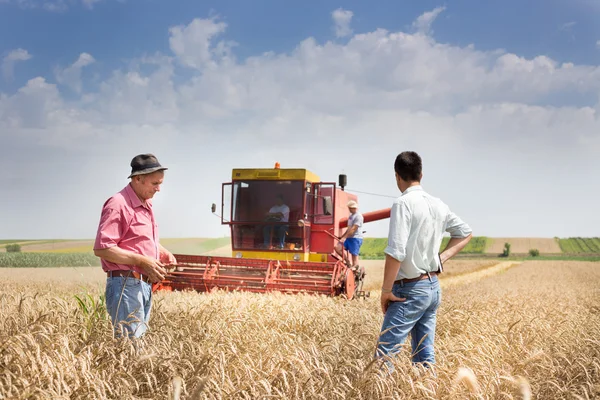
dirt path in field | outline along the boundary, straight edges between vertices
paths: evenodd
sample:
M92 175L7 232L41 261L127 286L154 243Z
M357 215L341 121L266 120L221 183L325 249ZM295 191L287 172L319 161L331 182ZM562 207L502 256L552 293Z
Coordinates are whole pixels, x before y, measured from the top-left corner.
M484 269L473 272L455 276L453 276L440 280L440 284L442 288L453 286L457 286L462 285L469 284L480 280L503 272L513 267L517 266L521 264L521 262L502 262L495 265Z
M464 277L477 273L483 273L489 270L496 271L492 268L497 268L501 269L498 262L484 259L466 260L454 259L447 262L444 266L444 273L439 276L442 282ZM381 286L383 280L384 264L384 260L361 260L360 264L365 268L367 273L364 285L364 290L378 290Z
M557 241L553 238L489 238L491 244L486 248L486 253L491 254L500 254L503 252L504 244L508 242L511 246L511 253L528 253L530 249L538 249L542 253L561 253L560 247Z
M519 262L510 262L490 263L489 260L451 260L445 266L445 272L440 275L440 283L442 287L457 286L471 283L503 272L522 263ZM360 263L366 268L367 274L364 285L364 290L379 291L383 280L384 264L384 260L365 260Z

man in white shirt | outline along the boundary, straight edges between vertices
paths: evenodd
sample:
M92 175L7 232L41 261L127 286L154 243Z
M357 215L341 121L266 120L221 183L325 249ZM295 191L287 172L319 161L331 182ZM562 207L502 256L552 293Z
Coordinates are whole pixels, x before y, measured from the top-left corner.
M271 245L271 233L277 237L278 241L277 247L280 249L284 249L285 237L288 231L288 224L274 224L272 225L266 225L263 230L264 246L268 249ZM276 222L276 223L289 222L289 216L290 210L288 206L284 204L283 195L279 194L276 197L276 204L270 208L266 216L267 221Z
M385 315L377 348L377 357L389 357L396 354L410 333L412 349L412 359L414 363L435 364L434 343L436 320L436 313L441 301L441 291L437 275L442 271L443 263L455 255L468 244L472 235L472 229L452 212L446 204L425 192L420 184L422 176L422 160L416 152L403 152L397 156L394 166L397 185L402 194L394 203L391 210L388 244L384 252L386 256L381 298L382 311ZM443 253L439 253L444 232L451 233L451 238Z

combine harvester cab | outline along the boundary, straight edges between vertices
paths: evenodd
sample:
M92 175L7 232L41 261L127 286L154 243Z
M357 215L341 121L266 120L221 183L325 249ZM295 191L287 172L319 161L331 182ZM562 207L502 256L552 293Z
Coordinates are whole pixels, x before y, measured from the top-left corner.
M363 270L353 271L335 251L341 231L347 224L349 213L347 206L348 201L357 199L356 195L344 191L347 176L339 175L339 186L334 182L321 182L318 176L305 169L281 169L277 163L273 169L234 169L231 182L222 184L221 223L230 227L232 242L232 257L218 257L175 254L179 265L161 282L154 285L154 290L193 290L205 292L219 289L233 291L300 293L312 293L330 296L344 296L349 299L368 296L362 289L364 274ZM365 222L389 218L390 208L363 214ZM276 218L269 214L269 210L282 211L283 218ZM217 207L213 204L213 214Z

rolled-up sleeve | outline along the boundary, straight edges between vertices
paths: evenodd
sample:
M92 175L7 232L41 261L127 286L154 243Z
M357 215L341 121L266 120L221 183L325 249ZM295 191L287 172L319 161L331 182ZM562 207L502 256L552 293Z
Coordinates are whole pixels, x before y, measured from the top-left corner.
M446 223L445 231L450 233L451 237L456 238L464 238L468 236L472 233L472 229L455 214L453 212L449 211L447 216Z
M94 246L95 251L96 250L104 249L116 246L119 242L124 234L121 211L106 207L103 208L100 221Z
M408 241L411 225L411 216L410 211L405 203L400 201L393 204L390 215L390 222L388 240L388 244L384 251L384 253L401 262L406 258L406 248Z

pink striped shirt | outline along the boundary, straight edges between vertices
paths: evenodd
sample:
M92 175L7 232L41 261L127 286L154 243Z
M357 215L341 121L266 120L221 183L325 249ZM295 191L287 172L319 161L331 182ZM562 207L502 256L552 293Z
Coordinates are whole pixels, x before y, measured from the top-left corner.
M153 213L151 200L147 200L144 204L136 195L132 187L128 184L125 188L106 201L103 207L94 247L95 250L104 249L116 246L122 249L131 251L135 253L159 259L158 242L159 244L158 228ZM103 271L122 270L133 270L143 274L143 269L127 265L117 264L101 259Z

